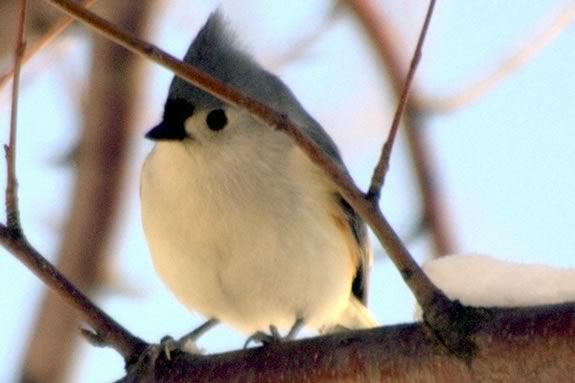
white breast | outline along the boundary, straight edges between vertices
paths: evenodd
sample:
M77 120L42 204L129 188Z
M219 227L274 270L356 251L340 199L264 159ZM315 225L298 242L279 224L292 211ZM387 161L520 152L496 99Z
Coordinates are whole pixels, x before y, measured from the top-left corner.
M204 156L196 156L180 142L159 142L148 158L143 169L141 195L144 228L157 272L182 303L208 317L215 317L247 333L266 329L271 324L288 329L298 316L303 316L308 324L317 327L339 315L349 301L351 280L354 272L348 248L332 217L337 203L326 181L299 149L292 147L283 151L266 150L266 157L258 150L243 154L241 159L225 153L217 153L217 161L206 161Z

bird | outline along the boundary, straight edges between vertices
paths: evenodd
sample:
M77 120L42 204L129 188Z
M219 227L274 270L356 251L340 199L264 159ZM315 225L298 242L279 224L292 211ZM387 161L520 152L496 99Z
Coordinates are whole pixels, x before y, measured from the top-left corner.
M221 321L263 343L294 338L303 326L316 330L321 334L377 326L377 322L366 306L368 277L372 256L365 224L351 206L338 192L334 183L287 135L269 127L244 110L225 102L175 75L170 85L161 122L145 135L155 143L143 164L140 189L143 228L155 269L164 283L184 306L208 320L188 335L186 340L195 339ZM227 85L287 116L311 140L345 171L345 166L337 146L323 128L306 111L291 91L279 77L263 68L243 47L220 10L212 12L186 52L183 61L201 70Z

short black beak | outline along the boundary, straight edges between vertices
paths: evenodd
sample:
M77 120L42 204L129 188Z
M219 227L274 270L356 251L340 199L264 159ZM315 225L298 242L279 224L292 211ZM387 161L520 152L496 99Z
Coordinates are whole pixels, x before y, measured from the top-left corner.
M161 123L146 133L145 137L152 140L156 141L161 140L182 140L187 137L183 123L179 126L172 126L163 121Z

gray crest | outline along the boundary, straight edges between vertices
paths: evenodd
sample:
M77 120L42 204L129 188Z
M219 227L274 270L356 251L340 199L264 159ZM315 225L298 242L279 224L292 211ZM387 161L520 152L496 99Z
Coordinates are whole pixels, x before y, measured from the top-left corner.
M185 62L190 64L216 78L226 84L288 116L302 128L306 134L333 158L342 163L337 147L319 124L306 112L286 85L276 76L263 68L247 53L240 49L240 45L228 27L220 11L215 11L210 16L190 46L184 58ZM192 104L196 108L214 108L226 104L215 97L175 76L171 84L168 97L172 99L184 99Z

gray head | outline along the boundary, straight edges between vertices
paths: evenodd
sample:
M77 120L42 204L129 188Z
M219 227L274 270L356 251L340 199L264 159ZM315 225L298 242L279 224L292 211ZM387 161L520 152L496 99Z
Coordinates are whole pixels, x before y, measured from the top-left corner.
M215 10L210 16L192 43L183 60L226 84L288 116L305 131L305 133L334 158L340 161L339 153L334 143L321 127L303 108L286 85L277 77L263 68L245 52L239 49L236 39L227 26L220 12ZM213 131L223 131L228 121L228 111L233 108L223 101L175 76L171 83L162 121L158 126L149 131L146 137L155 140L184 140L190 137L184 126L185 121L195 113L201 113L205 115L207 126Z

